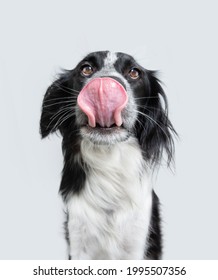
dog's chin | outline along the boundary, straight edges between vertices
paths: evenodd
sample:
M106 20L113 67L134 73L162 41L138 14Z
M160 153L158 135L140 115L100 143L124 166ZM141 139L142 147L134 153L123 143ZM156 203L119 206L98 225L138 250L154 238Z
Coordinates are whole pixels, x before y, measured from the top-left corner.
M121 142L127 141L130 136L130 132L122 126L121 127L115 126L114 126L107 128L102 127L98 126L94 127L95 128L88 126L90 125L86 125L81 127L80 131L83 138L88 140L97 145L112 145Z

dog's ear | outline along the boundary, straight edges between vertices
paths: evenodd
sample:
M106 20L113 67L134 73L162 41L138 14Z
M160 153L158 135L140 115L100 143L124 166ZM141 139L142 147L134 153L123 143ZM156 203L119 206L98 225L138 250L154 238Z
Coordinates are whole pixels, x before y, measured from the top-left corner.
M45 93L42 105L40 124L40 133L42 137L43 138L54 132L59 129L58 124L58 115L60 111L61 107L63 105L61 101L62 97L65 98L66 93L69 95L65 89L67 84L68 73L64 71L64 74L61 74L59 78L50 85Z
M147 91L149 92L149 96L146 95L145 99L145 103L143 106L142 113L139 117L139 126L140 126L138 138L141 146L144 152L145 157L153 164L160 164L164 150L167 156L166 160L169 165L174 155L174 141L173 136L177 135L175 130L168 117L168 108L167 99L159 79L156 76L156 71L149 71L147 72L149 83L149 88Z

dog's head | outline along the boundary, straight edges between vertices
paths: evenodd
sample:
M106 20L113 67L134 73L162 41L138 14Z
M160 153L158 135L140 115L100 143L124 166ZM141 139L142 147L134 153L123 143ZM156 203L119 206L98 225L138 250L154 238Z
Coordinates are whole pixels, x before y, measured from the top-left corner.
M58 79L48 88L44 98L40 125L42 138L59 129L65 142L79 145L80 141L85 138L97 145L113 145L118 142L126 141L131 136L136 137L143 151L144 157L152 163L158 163L164 149L167 153L169 162L172 157L173 151L173 146L172 133L176 133L175 132L168 118L166 96L154 71L148 71L137 63L132 56L122 53L111 53L108 51L102 51L89 54L72 70L63 72Z

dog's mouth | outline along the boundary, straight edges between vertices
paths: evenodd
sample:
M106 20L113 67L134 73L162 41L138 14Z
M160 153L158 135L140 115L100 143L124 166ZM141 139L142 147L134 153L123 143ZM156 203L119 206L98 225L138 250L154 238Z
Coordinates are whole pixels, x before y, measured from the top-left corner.
M92 129L98 129L104 131L113 131L115 129L123 128L123 123L121 126L117 126L115 123L109 126L110 127L105 126L103 127L99 124L97 123L95 127Z
M128 96L126 91L124 87L116 80L107 76L102 78L94 78L87 84L84 87L80 92L78 96L77 101L79 107L87 117L89 126L94 128L98 125L103 128L111 128L114 124L119 127L123 123L121 114L122 110L126 107L128 100Z
M126 141L129 137L129 132L125 129L123 125L119 126L118 127L115 123L109 127L103 127L98 124L93 128L89 124L85 124L87 125L82 126L80 132L81 130L81 133L82 137L88 139L95 144L102 145L111 145L120 142Z
M79 94L77 100L78 106L83 113L86 117L87 121L86 125L82 127L81 131L83 136L90 139L93 142L100 144L109 144L122 141L127 138L127 132L123 124L124 120L123 119L122 113L126 106L128 102L128 95L124 87L121 83L114 79L110 77L104 77L102 78L95 78L91 80L88 84L86 84Z
M120 126L115 125L117 124L113 124L109 127L102 127L101 125L97 124L96 125L94 128L92 127L88 124L84 127L86 127L86 129L93 133L103 134L102 135L102 136L105 135L115 134L120 132L125 129L123 125L123 124Z
M88 124L84 126L86 129L86 130L99 135L100 133L103 137L103 135L108 135L118 133L123 130L125 130L124 126L123 125L119 126L118 126L115 124L114 124L109 127L103 127L98 124L96 124L96 126L94 128L92 127Z

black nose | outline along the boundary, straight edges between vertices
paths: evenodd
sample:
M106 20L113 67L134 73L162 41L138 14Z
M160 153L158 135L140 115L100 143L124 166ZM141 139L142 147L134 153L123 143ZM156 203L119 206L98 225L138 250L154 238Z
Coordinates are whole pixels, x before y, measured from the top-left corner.
M119 77L113 76L101 76L101 78L105 78L108 77L113 79L120 83L124 88L126 91L126 87L124 83Z

